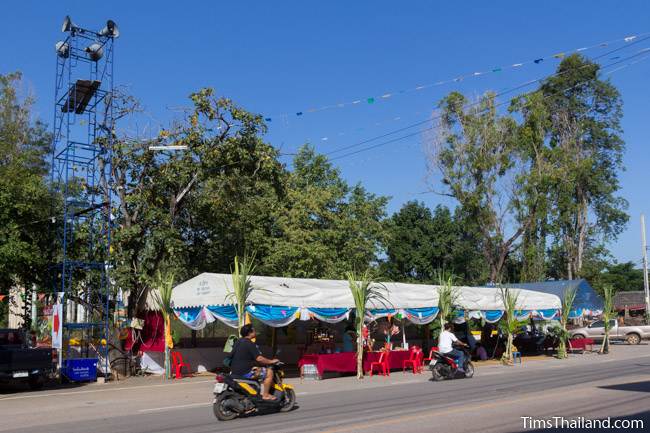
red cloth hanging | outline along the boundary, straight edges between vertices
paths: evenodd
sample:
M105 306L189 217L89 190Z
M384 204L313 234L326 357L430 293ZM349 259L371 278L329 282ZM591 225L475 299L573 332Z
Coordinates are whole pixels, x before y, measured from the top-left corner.
M164 318L160 312L149 311L139 317L144 320L143 330L135 330L131 328L128 329L129 333L125 343L125 349L134 352L142 351L143 352L164 352L165 345L164 324Z

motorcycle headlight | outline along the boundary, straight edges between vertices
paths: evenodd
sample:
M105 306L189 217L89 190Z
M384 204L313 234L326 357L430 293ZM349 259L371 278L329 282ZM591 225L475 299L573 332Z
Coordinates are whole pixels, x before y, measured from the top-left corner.
M279 371L278 373L280 377L284 377L284 373L283 371Z

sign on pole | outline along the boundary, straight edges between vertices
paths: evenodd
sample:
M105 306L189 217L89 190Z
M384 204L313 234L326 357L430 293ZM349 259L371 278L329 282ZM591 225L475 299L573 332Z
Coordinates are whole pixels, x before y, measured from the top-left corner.
M59 299L52 309L52 348L61 349L62 347L63 316L63 306Z

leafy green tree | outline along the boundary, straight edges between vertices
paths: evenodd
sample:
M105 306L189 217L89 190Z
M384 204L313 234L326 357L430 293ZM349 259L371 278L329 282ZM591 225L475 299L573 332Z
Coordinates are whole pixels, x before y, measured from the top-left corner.
M49 288L47 281L47 266L52 254L54 241L51 237L51 213L53 202L46 180L49 169L50 149L51 138L42 122L33 120L32 104L34 100L31 96L21 97L21 73L14 73L0 76L0 294L7 294L9 289L14 286L21 286L30 289L33 284Z
M501 282L507 259L521 236L532 222L537 199L533 193L538 182L537 169L527 153L520 148L516 139L516 121L510 116L502 116L497 114L494 94L488 93L471 105L461 93L453 92L440 102L441 118L438 130L439 135L432 140L431 153L429 159L430 167L440 173L447 194L456 199L462 208L475 223L481 236L481 249L490 271L489 278L492 282Z
M594 279L599 286L608 285L612 286L616 292L623 291L643 291L643 269L637 268L634 262L625 262L623 263L613 263L607 264L605 269Z
M622 159L625 147L621 134L622 103L619 92L611 83L600 78L598 65L577 54L566 58L561 62L555 75L544 82L539 91L546 106L547 137L551 153L550 158L555 169L553 173L554 182L551 191L553 210L551 227L556 241L562 248L565 278L572 279L582 275L584 260L590 244L595 245L615 239L623 230L628 219L626 201L617 194L620 189L619 173L624 169Z
M265 131L261 117L247 112L228 99L215 97L211 89L203 89L191 95L194 110L170 131L164 131L154 140L118 139L115 145L112 164L113 192L118 197L116 213L118 226L114 233L115 277L119 286L130 290L129 300L130 316L142 310L151 286L150 282L163 263L167 263L181 280L204 270L228 272L230 258L245 250L259 232L268 229L270 218L263 212L272 195L281 188L283 170L277 159L277 152L258 137ZM157 153L149 150L151 144L162 145L172 144L188 146L186 151ZM137 110L137 104L125 97L117 111L129 115ZM263 200L256 201L258 191ZM252 217L257 210L262 216ZM260 228L252 229L258 223Z
M385 274L390 278L400 281L430 281L433 276L433 272L436 266L434 252L437 246L434 239L436 235L432 212L422 203L412 201L407 203L386 221L386 236L385 247L387 258L383 265ZM449 247L451 242L439 246L440 249L445 246ZM451 252L451 248L448 248L445 253ZM448 222L452 223L450 216ZM441 264L440 268L446 267Z
M483 258L479 249L480 241L475 224L464 214L459 206L453 214L447 207L439 205L434 208L433 212L422 203L415 201L404 203L402 208L385 221L385 239L383 244L386 255L381 267L385 275L396 281L410 281L438 283L437 270L445 270L457 275L458 282L465 284L483 283L486 278Z
M342 269L363 268L375 264L383 232L382 220L385 214L386 198L372 195L359 185L351 187L341 178L339 171L332 166L325 156L316 154L313 148L304 145L294 159L293 170L289 175L286 199L276 210L276 229L270 253L261 266L271 274L298 277L323 278L344 278Z

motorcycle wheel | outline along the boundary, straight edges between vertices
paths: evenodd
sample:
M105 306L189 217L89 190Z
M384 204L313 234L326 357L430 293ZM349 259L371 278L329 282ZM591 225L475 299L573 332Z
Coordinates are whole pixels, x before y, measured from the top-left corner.
M446 377L445 366L439 363L435 365L434 365L432 369L432 376L434 381L441 381L445 379Z
M227 421L235 419L239 414L232 410L227 408L224 404L228 399L232 398L232 395L229 393L223 393L218 396L216 402L213 403L213 410L215 417L221 421Z
M469 361L465 367L465 377L468 378L472 378L474 374L474 367L472 363L470 362Z
M296 403L296 395L294 390L292 389L285 389L284 393L284 397L282 406L280 409L281 412L287 412L291 411L294 407Z

